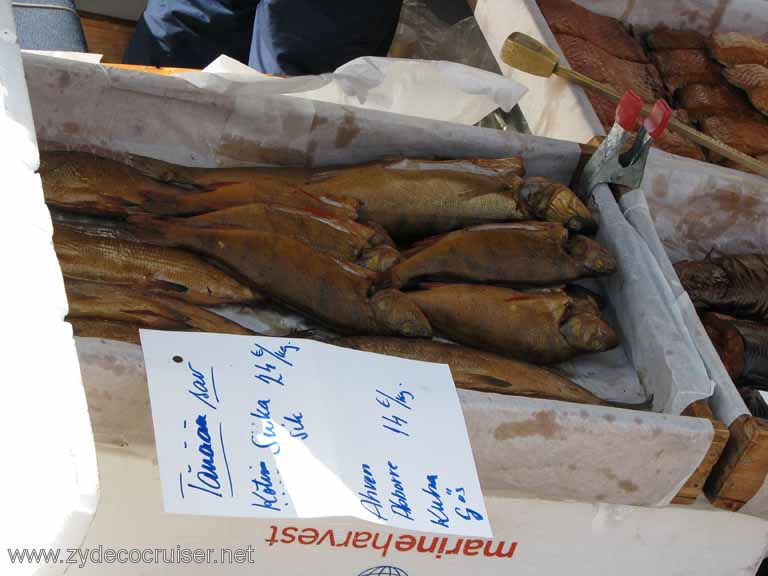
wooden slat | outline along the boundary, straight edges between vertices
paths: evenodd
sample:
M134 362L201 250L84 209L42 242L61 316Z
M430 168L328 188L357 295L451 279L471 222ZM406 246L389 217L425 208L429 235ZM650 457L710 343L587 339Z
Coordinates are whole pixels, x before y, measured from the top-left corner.
M103 54L102 62L117 63L122 62L123 54L133 34L136 22L88 13L80 13L81 20L89 52Z
M693 503L702 491L706 482L727 444L730 434L729 430L722 422L715 420L708 401L702 400L689 405L682 414L686 416L705 418L711 421L714 431L713 439L709 449L700 464L673 500L672 503L688 505Z
M715 467L705 487L705 492L715 506L735 511L739 509L754 496L762 485L768 473L768 421L743 414L730 425L730 439L720 460Z

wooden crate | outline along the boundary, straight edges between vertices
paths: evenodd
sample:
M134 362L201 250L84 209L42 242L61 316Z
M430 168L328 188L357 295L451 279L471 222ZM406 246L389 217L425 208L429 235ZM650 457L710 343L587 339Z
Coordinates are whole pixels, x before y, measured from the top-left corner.
M714 429L713 440L707 453L698 467L672 501L673 504L689 505L694 502L702 491L713 469L720 459L729 439L730 433L728 427L720 421L715 420L708 402L704 400L693 403L684 411L683 415L710 419Z
M730 437L722 456L712 472L705 488L705 493L715 506L733 511L738 510L755 495L762 485L768 473L768 420L744 415L735 420L730 427Z

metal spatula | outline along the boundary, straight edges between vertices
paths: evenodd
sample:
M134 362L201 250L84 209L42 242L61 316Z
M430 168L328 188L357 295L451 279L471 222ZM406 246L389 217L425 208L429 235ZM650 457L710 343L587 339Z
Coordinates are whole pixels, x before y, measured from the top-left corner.
M611 88L580 73L560 65L558 54L534 38L516 31L508 37L501 50L501 58L509 66L534 75L545 77L555 75L594 91L616 102L620 101L622 95ZM768 178L768 165L753 158L673 118L669 123L669 129L700 145L749 169ZM642 111L645 116L651 112L652 106L646 103Z

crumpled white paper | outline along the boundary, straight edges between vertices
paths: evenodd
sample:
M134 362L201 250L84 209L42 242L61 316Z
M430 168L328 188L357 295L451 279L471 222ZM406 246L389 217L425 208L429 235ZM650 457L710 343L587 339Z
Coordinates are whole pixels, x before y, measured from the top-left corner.
M283 94L320 101L391 112L417 117L473 125L498 107L508 112L528 90L523 85L500 75L453 62L371 57L361 57L344 64L332 73L318 75L281 78L262 74L227 56L221 56L200 72L181 73L177 75L198 87L221 93L247 93L257 86L262 93Z

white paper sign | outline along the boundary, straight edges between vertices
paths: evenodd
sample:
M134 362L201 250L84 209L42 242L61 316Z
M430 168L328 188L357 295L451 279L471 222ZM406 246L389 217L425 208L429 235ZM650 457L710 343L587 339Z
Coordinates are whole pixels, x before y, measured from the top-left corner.
M341 348L310 340L142 330L141 339L147 372L165 509L169 512L205 515L286 518L349 516L405 529L483 537L492 537L462 412L450 371L446 365L413 361Z

